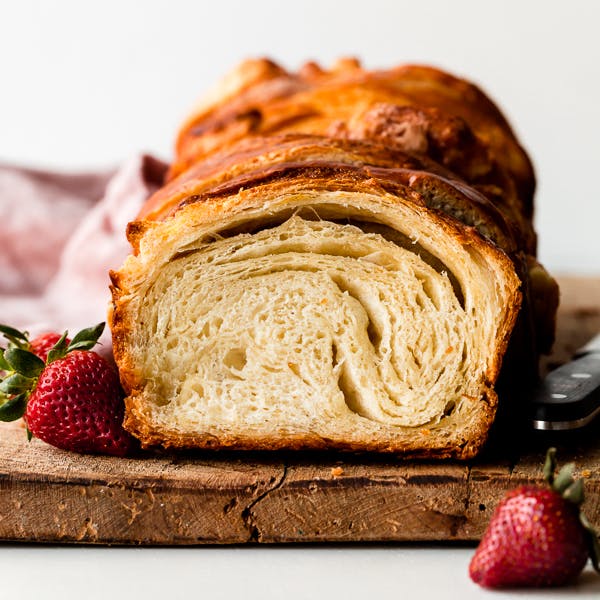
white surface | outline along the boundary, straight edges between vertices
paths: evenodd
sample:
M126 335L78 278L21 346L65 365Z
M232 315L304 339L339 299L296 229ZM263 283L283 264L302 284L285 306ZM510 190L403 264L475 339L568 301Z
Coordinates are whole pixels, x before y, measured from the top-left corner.
M576 585L564 589L492 592L481 589L467 578L467 567L473 550L465 548L374 546L335 547L189 548L96 548L0 546L0 560L4 574L0 597L24 600L80 600L156 599L165 600L322 600L378 600L427 599L453 600L526 598L598 598L600 594L600 577L586 570Z
M343 53L360 56L368 67L390 66L400 62L434 63L480 83L504 109L534 159L539 181L537 221L542 261L553 271L600 272L600 200L596 179L600 154L597 139L600 133L600 45L598 41L600 3L593 0L505 0L493 3L476 0L312 0L289 3L279 0L200 1L164 0L104 0L100 2L25 0L0 0L0 160L69 169L113 164L143 149L168 157L176 128L197 97L229 68L248 55L269 55L294 68L310 57L327 64Z
M597 187L600 90L598 30L600 3L592 0L546 1L505 0L492 3L479 0L313 0L309 2L213 0L209 2L106 0L101 2L0 0L0 160L69 170L112 165L144 149L168 158L175 130L194 100L228 68L249 55L269 55L294 68L309 57L327 64L342 54L361 56L368 67L388 66L407 61L434 63L480 83L503 107L535 161L539 178L538 207L541 259L554 271L600 272L600 200ZM192 598L452 598L507 597L482 591L467 580L466 571L472 549L413 547L198 549L111 549L5 546L0 548L3 577L0 598ZM599 597L599 580L589 576L579 588L553 593L563 597Z

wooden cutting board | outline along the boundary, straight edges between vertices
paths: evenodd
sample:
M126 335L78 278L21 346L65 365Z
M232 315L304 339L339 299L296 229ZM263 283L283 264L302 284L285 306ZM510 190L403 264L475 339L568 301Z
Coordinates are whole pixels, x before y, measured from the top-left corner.
M16 423L0 428L0 540L102 544L183 544L267 542L421 541L426 540L461 541L479 539L495 506L506 490L522 483L541 482L540 464L550 442L558 445L560 462L576 461L576 473L587 479L586 513L593 523L600 527L600 419L585 432L552 439L532 433L528 451L517 458L509 440L501 459L479 459L470 463L406 461L394 458L321 453L301 454L199 453L146 455L128 459L83 456L54 449L37 440L28 443L23 428ZM556 354L546 363L553 366L567 359L571 353L600 329L600 279L561 278L562 300Z

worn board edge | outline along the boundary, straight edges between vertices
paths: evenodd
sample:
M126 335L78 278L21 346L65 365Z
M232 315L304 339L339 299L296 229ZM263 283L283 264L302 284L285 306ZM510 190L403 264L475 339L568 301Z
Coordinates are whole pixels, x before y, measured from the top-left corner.
M209 453L157 455L122 459L76 455L52 448L37 440L27 443L22 427L11 425L3 427L0 437L0 540L62 543L170 545L317 542L478 541L493 510L507 490L524 483L541 482L540 451L524 456L514 463L475 463L405 461L388 457L371 457L320 453L306 454ZM561 279L564 303L559 318L558 363L600 327L600 279ZM597 527L600 523L600 432L597 425L574 443L567 441L559 456L561 461L574 460L587 485L586 514Z

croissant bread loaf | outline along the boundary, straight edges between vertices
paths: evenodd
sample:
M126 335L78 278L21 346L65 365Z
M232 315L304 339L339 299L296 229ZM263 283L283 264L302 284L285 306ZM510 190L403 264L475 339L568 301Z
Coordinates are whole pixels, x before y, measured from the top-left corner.
M498 108L474 85L429 67L404 66L386 71L366 71L355 60L343 60L327 71L311 62L294 74L265 59L246 62L225 78L184 124L164 187L151 197L127 232L134 251L119 270L111 273L113 301L110 317L115 357L127 396L125 426L147 446L256 449L337 449L393 452L408 456L469 458L483 446L497 410L497 379L507 391L551 344L558 296L557 286L535 259L536 239L532 224L534 179L531 163Z

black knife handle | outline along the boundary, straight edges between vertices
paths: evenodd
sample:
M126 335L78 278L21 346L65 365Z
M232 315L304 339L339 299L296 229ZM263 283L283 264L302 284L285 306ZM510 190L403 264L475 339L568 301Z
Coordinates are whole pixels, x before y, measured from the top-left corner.
M560 367L549 374L536 390L533 400L533 424L536 429L572 429L583 426L592 420L600 411L600 352L590 352Z

